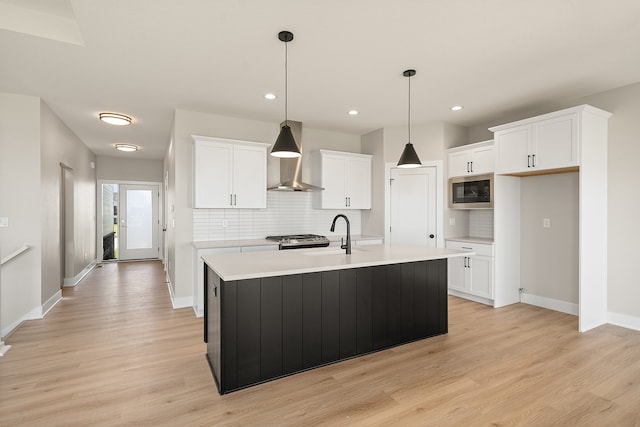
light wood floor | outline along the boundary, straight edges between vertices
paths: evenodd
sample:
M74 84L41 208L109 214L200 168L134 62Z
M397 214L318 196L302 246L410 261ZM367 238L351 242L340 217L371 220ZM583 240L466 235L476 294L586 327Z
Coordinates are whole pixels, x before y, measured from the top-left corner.
M607 325L584 334L578 333L576 317L521 304L495 309L450 296L450 334L432 338L285 378L221 397L217 393L205 357L201 322L190 309L172 310L160 262L106 264L90 273L75 289L64 289L64 298L44 320L26 322L6 341L14 347L0 360L0 426L200 425L267 426L353 425L358 426L495 426L514 425L537 426L640 426L640 333Z

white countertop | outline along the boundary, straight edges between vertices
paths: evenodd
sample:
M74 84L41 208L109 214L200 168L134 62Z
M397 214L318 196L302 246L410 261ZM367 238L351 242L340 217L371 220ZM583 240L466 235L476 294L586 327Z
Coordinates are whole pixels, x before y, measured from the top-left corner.
M238 247L261 246L271 245L278 246L278 242L276 242L264 239L243 239L241 240L228 240L206 241L195 241L191 244L197 249L206 249L219 248ZM355 235L351 236L352 241L373 240L382 240L384 237L379 236ZM325 236L332 242L339 242L342 237L346 237L343 235L330 234Z
M352 254L346 255L344 250L337 248L302 249L253 253L242 253L211 255L206 255L202 257L205 263L223 280L228 281L336 270L382 265L422 261L473 255L472 252L438 248L431 248L420 246L396 245L385 245L352 246Z

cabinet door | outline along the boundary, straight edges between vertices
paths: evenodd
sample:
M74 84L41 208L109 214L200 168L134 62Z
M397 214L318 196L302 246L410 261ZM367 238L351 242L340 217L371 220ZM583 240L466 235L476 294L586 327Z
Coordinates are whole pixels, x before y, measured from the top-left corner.
M532 124L534 164L535 168L539 170L578 166L578 151L577 134L578 126L577 122L578 118L577 114L572 114L541 121Z
M461 152L448 153L448 177L455 177L468 175L469 171L469 153L466 151L459 151Z
M496 159L495 172L501 174L525 172L531 169L528 162L530 154L531 128L530 124L524 126L516 127L502 131L496 133L495 138Z
M466 291L465 283L467 278L465 277L466 271L466 263L467 257L453 257L448 259L448 287L452 289L462 291Z
M346 191L346 178L345 174L346 166L346 159L332 156L323 156L322 163L322 183L325 190L321 193L322 201L322 208L327 209L343 209L347 206Z
M469 264L470 277L469 286L469 292L473 293L473 294L491 299L493 299L493 258L485 256L477 256L477 255L470 258L468 262Z
M233 149L231 144L217 143L205 141L196 141L194 147L194 208L227 208L231 207L232 180L232 153Z
M371 209L371 163L370 159L353 158L346 161L346 168L345 172L346 180L346 186L347 208L354 209Z
M266 148L260 147L237 145L234 147L233 160L233 182L234 208L266 208Z
M471 151L470 156L470 164L469 169L471 175L479 174L492 173L494 170L494 146L489 146L487 147L477 148Z

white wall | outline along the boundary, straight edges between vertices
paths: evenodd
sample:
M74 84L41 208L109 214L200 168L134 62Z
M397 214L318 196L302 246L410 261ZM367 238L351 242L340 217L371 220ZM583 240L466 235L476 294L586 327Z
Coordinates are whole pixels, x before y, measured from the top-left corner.
M384 228L385 196L384 192L385 184L384 141L384 133L382 128L361 136L361 152L372 155L372 196L371 203L372 209L362 211L361 217L362 225L362 233L366 235L375 235L384 236L385 232Z
M1 336L5 335L19 323L24 316L40 307L41 295L40 283L41 277L41 228L40 205L41 201L40 170L40 100L36 97L0 93L0 217L9 217L9 227L0 227L0 251L4 256L25 244L33 245L31 249L8 263L2 267L1 292Z

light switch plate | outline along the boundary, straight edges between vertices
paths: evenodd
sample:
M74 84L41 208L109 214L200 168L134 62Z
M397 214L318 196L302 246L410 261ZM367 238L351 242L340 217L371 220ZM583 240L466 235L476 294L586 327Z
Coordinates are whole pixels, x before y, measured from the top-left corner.
M543 227L545 228L549 228L551 227L550 218L543 218Z
M0 227L8 227L9 225L9 221L8 217L0 217Z

